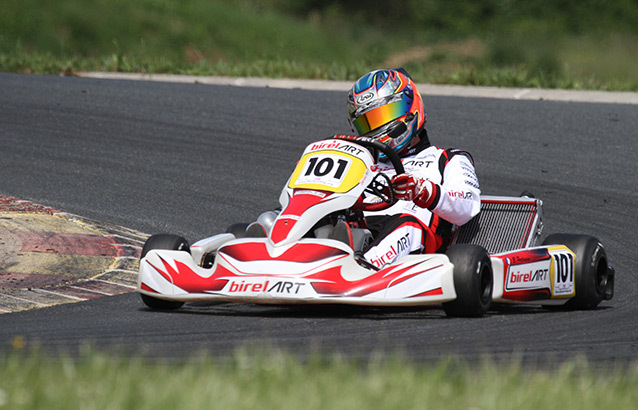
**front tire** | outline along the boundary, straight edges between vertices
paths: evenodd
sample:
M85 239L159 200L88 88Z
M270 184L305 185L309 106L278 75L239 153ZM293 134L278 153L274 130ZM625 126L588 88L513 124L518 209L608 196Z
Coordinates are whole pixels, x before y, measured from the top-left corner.
M493 281L493 274L490 256L488 252L480 246L468 244L458 244L450 247L445 254L454 265L454 284L457 297L454 301L443 303L443 309L448 316L457 317L482 317L489 309L492 301Z
M576 295L563 306L567 308L588 310L596 308L602 300L611 299L613 292L613 269L609 267L605 249L598 239L589 235L566 234L554 234L549 236L544 240L543 245L565 245L575 254L576 258L574 267Z
M144 258L149 251L154 249L171 250L178 250L190 253L190 248L186 239L180 236L171 234L158 234L150 236L145 243L141 253L140 259ZM185 302L163 300L145 294L141 294L141 298L144 304L148 307L155 310L175 310L181 307Z

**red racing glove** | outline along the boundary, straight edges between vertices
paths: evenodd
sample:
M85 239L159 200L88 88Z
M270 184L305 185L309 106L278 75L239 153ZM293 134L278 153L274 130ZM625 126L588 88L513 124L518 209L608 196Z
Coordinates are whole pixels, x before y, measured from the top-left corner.
M432 195L436 188L434 184L431 181L418 178L408 173L405 173L394 176L391 181L394 194L397 199L402 200L413 201L418 206L422 208L427 208L433 202L434 198Z

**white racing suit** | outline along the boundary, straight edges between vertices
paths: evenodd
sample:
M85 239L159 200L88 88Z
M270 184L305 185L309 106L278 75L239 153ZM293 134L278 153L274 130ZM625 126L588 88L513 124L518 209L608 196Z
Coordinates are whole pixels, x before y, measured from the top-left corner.
M375 239L364 253L364 257L375 266L380 267L410 253L432 253L445 250L452 233L453 225L463 225L480 212L480 190L471 155L467 152L455 149L443 149L429 144L426 139L410 150L402 160L406 172L434 183L433 199L428 208L421 208L411 201L402 200L386 210L365 213L367 224ZM387 162L378 162L380 170L392 178L395 172L391 164Z

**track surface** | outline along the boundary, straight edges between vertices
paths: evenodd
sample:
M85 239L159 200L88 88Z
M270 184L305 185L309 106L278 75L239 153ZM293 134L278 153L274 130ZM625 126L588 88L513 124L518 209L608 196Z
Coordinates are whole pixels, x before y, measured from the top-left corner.
M465 148L474 154L483 194L517 195L527 189L545 201L545 235L556 232L592 233L602 241L617 272L616 298L594 311L566 312L520 307L497 310L480 319L447 319L440 309L396 310L333 308L288 308L230 304L192 305L174 313L152 312L144 308L136 293L50 308L0 315L0 350L10 349L17 335L29 345L73 352L86 343L164 358L179 358L201 351L224 355L245 344L282 348L302 355L317 351L337 351L347 355L391 354L397 352L418 359L435 359L447 354L475 360L485 355L497 358L521 357L528 363L555 363L581 354L598 363L624 362L638 359L638 278L634 254L638 176L635 160L638 156L638 114L635 106L625 105L424 96L429 117L428 129L435 145ZM195 240L224 230L232 222L253 220L261 211L275 207L280 190L307 142L349 130L345 118L345 96L342 92L248 88L194 84L154 83L0 74L0 192L146 233L173 232Z

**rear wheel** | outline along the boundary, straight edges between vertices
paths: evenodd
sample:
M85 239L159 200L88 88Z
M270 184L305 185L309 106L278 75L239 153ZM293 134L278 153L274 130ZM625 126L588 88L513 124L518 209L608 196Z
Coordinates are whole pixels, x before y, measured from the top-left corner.
M190 248L186 239L180 236L171 234L156 234L148 238L143 247L140 258L144 258L149 251L156 249L185 251L190 253ZM185 302L171 301L156 298L145 294L141 294L141 298L145 305L152 309L161 310L175 310L182 306Z
M544 240L543 245L565 245L574 253L576 258L574 267L576 295L566 303L565 307L573 309L595 309L603 299L611 299L613 292L613 270L609 267L605 250L602 244L594 237L586 235L568 234L554 234L549 236Z
M450 247L445 254L454 265L454 283L457 299L443 304L443 309L448 316L465 317L481 317L488 311L492 301L493 279L492 267L489 253L480 246L468 244L458 244Z

